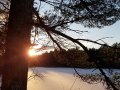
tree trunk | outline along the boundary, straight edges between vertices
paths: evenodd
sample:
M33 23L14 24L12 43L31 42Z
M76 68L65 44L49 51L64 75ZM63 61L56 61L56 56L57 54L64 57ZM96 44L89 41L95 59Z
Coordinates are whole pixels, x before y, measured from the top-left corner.
M6 49L4 57L4 64L2 80L2 89L0 90L27 90L27 81L28 63L28 54L27 54L30 44L30 35L31 31L32 15L33 0L11 0L11 5L9 15L8 29L6 41Z

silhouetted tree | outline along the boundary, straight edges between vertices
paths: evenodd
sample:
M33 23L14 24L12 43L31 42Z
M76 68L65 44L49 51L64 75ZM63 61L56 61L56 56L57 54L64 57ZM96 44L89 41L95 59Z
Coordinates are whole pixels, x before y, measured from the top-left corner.
M2 77L2 89L0 90L26 90L27 88L27 81L28 63L28 57L27 53L30 46L30 38L31 32L32 14L33 4L33 0L11 0L11 4L9 14L8 28L7 33L5 52L4 59L4 65Z
M65 34L65 31L73 31L77 33L80 33L85 31L74 30L70 28L70 24L75 23L82 24L87 27L99 27L108 26L113 24L120 19L120 4L119 6L120 1L118 0L67 0L40 0L40 6L42 2L46 3L53 6L53 10L52 11L48 10L43 16L40 15L39 10L41 8L34 8L33 10L34 16L32 21L32 7L33 9L32 2L34 0L11 0L11 7L9 16L8 29L6 42L5 61L3 77L2 90L12 90L11 88L16 86L12 80L18 81L25 80L26 82L27 68L27 63L26 59L27 55L27 51L30 45L30 31L32 24L36 28L32 30L35 35L33 42L33 44L37 43L36 36L40 34L41 34L48 37L44 37L38 39L42 42L42 40L46 41L45 45L46 44L51 44L51 41L54 43L55 47L56 48L61 50L64 48L69 47L67 48L74 46L72 47L78 46L82 47L92 61L90 62L94 62L97 67L100 71L104 77L106 81L114 90L118 90L113 84L110 80L105 74L98 62L95 60L98 59L99 61L99 58L95 58L94 55L89 52L88 48L81 43L80 40L87 41L103 45L95 41L88 40L84 39L76 39L72 37ZM19 77L18 73L21 69L24 72L20 71L23 75L24 79L21 79L21 76L17 80L16 77ZM26 86L26 83L22 83L24 88L20 90L25 90ZM6 88L8 88L8 89L3 89L7 84ZM69 43L68 40L73 42ZM12 72L9 75L8 72ZM7 75L8 73L9 78L7 77ZM47 40L49 39L52 41ZM8 82L5 81L9 80L8 81ZM17 67L19 68L14 68ZM15 71L13 72L10 71Z

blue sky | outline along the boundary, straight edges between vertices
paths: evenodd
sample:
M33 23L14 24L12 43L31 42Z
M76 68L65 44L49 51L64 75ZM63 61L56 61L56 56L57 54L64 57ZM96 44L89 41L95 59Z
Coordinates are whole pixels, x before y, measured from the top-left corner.
M71 24L71 28L76 29L80 29L82 31L88 31L88 33L84 33L81 35L74 34L70 32L70 33L67 34L75 38L83 38L92 40L96 40L100 39L104 37L111 37L109 38L103 39L108 45L112 45L113 43L120 42L120 21L117 21L117 22L110 26L106 26L100 29L101 28L90 28L86 27L86 29L84 26L80 25L74 25L76 24L72 25ZM100 46L91 43L85 42L83 42L83 44L87 45L87 46L92 48L93 47L98 47ZM104 42L100 41L98 42L102 43Z

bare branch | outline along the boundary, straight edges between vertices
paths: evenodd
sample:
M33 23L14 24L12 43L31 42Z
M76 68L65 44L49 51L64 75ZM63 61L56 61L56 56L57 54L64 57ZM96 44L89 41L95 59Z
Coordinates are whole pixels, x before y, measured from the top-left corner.
M104 44L99 43L96 41L91 40L87 39L75 39L78 40L86 41L90 42L100 45L108 47L115 49L120 49L120 48L114 47Z
M59 44L52 36L48 31L46 31L49 36L54 43L58 46L60 50L62 50L61 46Z
M10 10L9 9L6 5L9 5L7 4L6 4L0 1L0 3L6 10Z
M95 41L99 41L99 40L106 44L107 46L107 43L102 40L108 38L113 38L111 37L104 37Z
M114 38L112 37L105 37L101 38L95 41L97 41L102 40L108 38Z

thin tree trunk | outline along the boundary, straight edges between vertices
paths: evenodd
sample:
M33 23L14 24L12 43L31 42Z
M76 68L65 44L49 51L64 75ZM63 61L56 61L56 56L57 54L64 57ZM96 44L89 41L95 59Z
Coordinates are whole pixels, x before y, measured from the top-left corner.
M4 57L4 64L2 80L2 90L27 90L27 81L28 63L28 56L27 52L29 48L30 44L30 36L31 30L32 14L33 0L11 0L11 4L9 16L8 29L6 41L6 51Z

